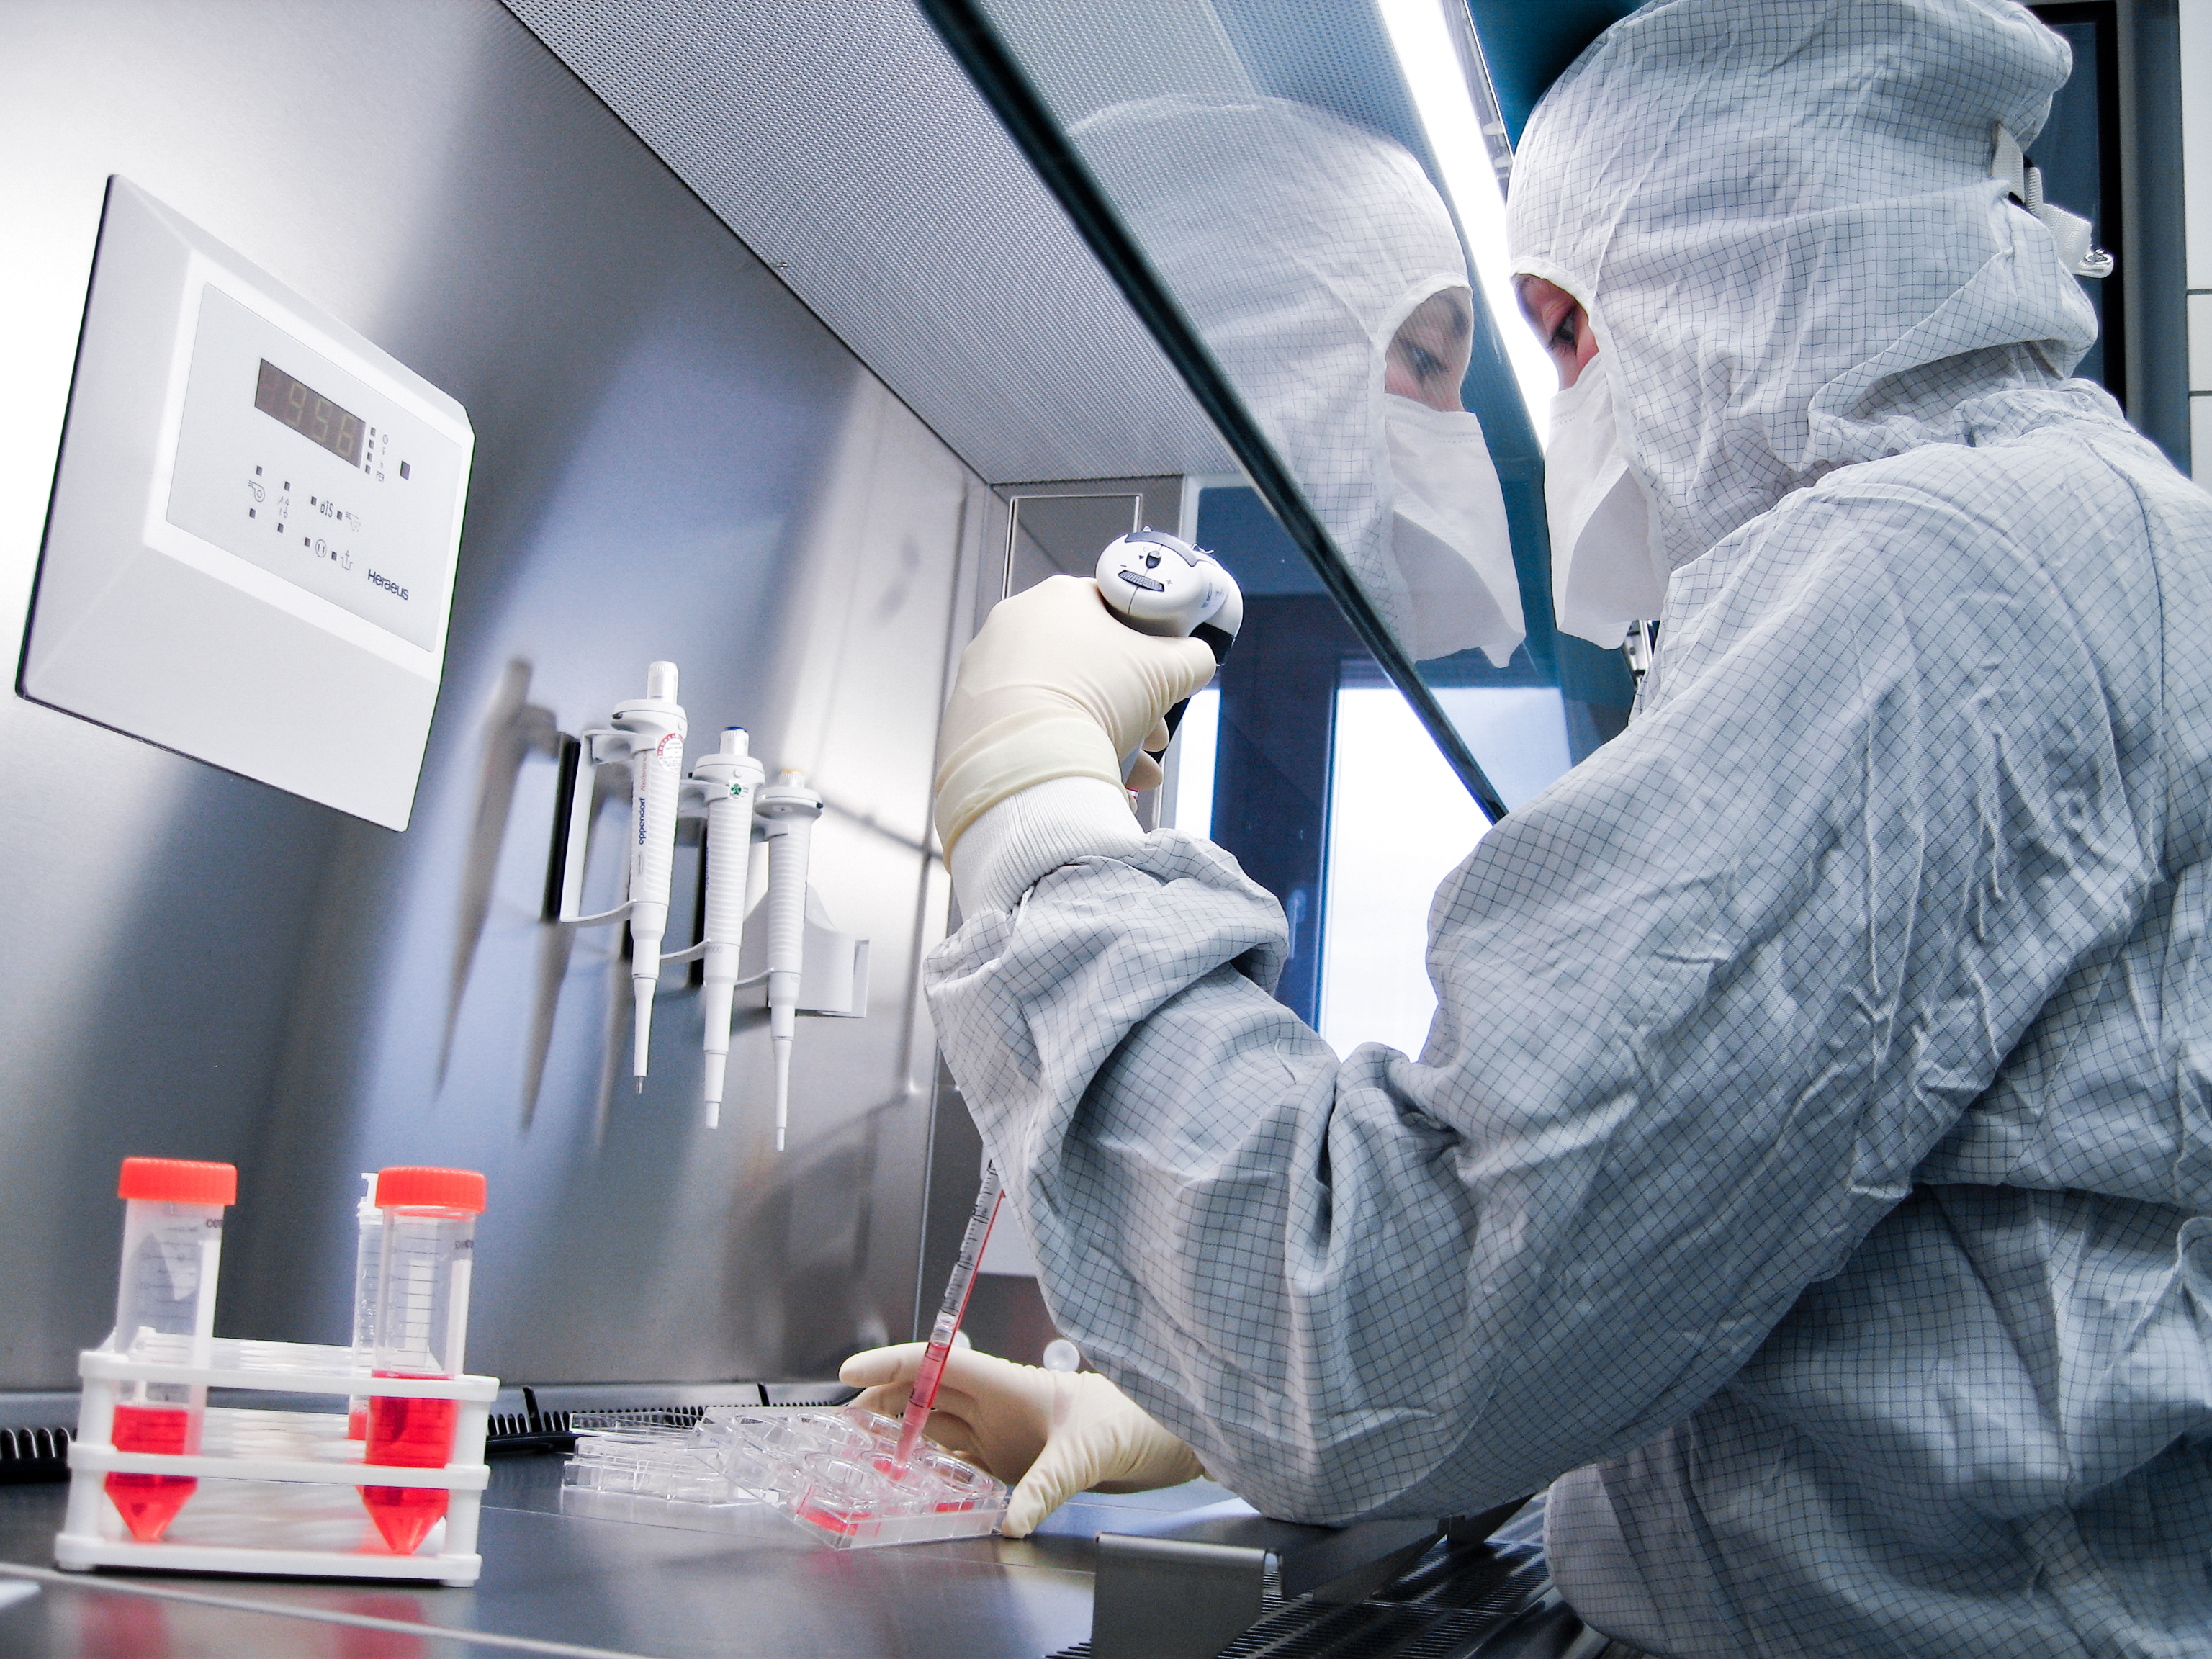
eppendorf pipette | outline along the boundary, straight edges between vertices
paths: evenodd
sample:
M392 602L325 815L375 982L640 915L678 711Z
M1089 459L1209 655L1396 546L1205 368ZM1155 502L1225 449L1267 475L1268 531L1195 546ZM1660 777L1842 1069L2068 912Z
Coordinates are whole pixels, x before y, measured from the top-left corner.
M721 733L719 750L695 763L691 775L707 788L708 817L702 1006L703 1019L703 1097L706 1127L717 1127L724 1096L734 987L738 981L754 811L765 774L761 763L750 756L748 733L741 727L729 727Z
M647 696L619 704L613 712L613 726L630 735L634 770L629 901L635 1007L634 1079L641 1093L647 1073L653 1000L660 969L660 946L665 928L687 720L678 699L678 668L672 662L659 661L648 665Z
M787 1127L790 1064L803 972L806 898L811 830L823 807L822 798L807 787L803 772L785 769L776 783L758 792L754 812L769 851L769 882L765 902L768 915L767 994L775 1076L775 1126L776 1151L784 1151Z
M934 1406L944 1369L961 1324L978 1266L1003 1196L1002 1182L994 1164L987 1164L979 1191L907 1406L895 1459L896 1468L905 1468Z
M1135 631L1160 637L1196 637L1210 647L1218 665L1224 660L1242 623L1242 593L1234 580L1212 554L1176 537L1146 528L1117 538L1100 554L1094 579L1108 610ZM1170 733L1176 730L1188 704L1187 699L1167 712L1164 721ZM1123 758L1125 779L1139 756L1135 750Z

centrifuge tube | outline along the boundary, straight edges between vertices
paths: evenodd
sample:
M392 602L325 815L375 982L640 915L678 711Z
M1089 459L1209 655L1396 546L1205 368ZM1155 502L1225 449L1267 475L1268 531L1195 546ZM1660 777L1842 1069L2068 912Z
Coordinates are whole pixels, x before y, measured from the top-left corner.
M131 1157L122 1163L118 1191L126 1206L115 1327L106 1345L110 1352L186 1364L206 1364L212 1336L224 1211L236 1198L236 1167L228 1164ZM118 1451L191 1455L199 1449L207 1391L203 1385L125 1381L118 1386L111 1441ZM156 1542L198 1485L193 1477L115 1472L106 1476L105 1487L135 1540Z
M356 1208L357 1247L351 1345L356 1371L370 1370L374 1362L378 1279L380 1269L382 1214L376 1203L376 1174L363 1173L364 1191ZM366 1395L356 1395L349 1401L348 1439L364 1440L367 1433L369 1400Z
M417 1379L453 1377L462 1373L476 1218L485 1207L486 1182L480 1172L441 1168L396 1167L382 1170L377 1178L376 1201L382 1218L373 1376ZM364 1464L411 1468L443 1468L450 1460L459 1409L456 1401L371 1395ZM372 1518L389 1547L398 1554L411 1554L448 1508L449 1492L435 1488L366 1486L358 1488Z

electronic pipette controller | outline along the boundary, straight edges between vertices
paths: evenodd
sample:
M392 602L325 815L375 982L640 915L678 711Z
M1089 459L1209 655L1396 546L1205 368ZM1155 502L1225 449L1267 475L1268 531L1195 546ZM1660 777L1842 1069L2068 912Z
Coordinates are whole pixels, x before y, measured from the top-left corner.
M1105 605L1121 622L1139 632L1160 637L1196 637L1210 647L1218 665L1224 661L1242 624L1242 592L1233 578L1212 554L1174 536L1145 528L1117 538L1103 550L1094 576ZM1171 735L1179 726L1188 700L1169 710L1164 721ZM1134 752L1122 759L1125 779L1138 757Z
M1212 554L1165 532L1144 529L1115 539L1101 553L1094 576L1109 609L1127 625L1139 632L1163 637L1199 637L1212 649L1218 663L1224 659L1242 623L1242 594L1233 578Z

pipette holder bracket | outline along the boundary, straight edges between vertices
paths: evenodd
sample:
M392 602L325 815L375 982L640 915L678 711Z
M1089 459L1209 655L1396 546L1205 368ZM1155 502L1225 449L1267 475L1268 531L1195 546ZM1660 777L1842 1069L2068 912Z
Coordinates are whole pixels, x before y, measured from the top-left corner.
M838 930L830 920L816 890L810 883L807 894L797 1014L841 1018L862 1018L867 1015L870 993L870 941ZM751 1006L768 1006L768 988L765 983L767 917L763 902L746 916L740 970L750 987L744 995ZM749 983L757 977L763 981L754 988Z
M556 793L555 823L544 920L573 925L612 925L627 918L627 903L589 917L582 910L583 885L598 767L627 761L633 753L630 733L604 727L562 738L561 769ZM869 1007L870 942L836 928L811 883L806 904L799 1014L844 1018L866 1018ZM753 985L764 966L764 914L757 903L745 919L744 975L749 989L740 1006L766 1006L766 984ZM685 780L678 797L678 825L704 823L707 807L706 793L695 780Z
M582 893L592 811L597 798L596 775L599 766L628 760L633 754L633 735L616 728L595 728L574 738L560 733L560 770L556 783L555 821L544 917L544 921L574 923L584 921ZM627 914L626 904L592 920L609 922L623 920Z
M489 1477L483 1454L488 1415L499 1386L496 1377L466 1375L445 1379L377 1377L355 1369L351 1348L217 1338L207 1346L205 1364L94 1350L79 1357L83 1386L77 1439L70 1446L70 1491L64 1524L55 1542L56 1565L71 1571L102 1566L251 1575L429 1580L457 1587L474 1584L482 1567L476 1544L482 1494ZM264 1411L207 1407L198 1454L120 1452L111 1443L119 1386L134 1381L335 1398L336 1410ZM457 1401L453 1448L442 1468L365 1464L362 1442L347 1440L345 1401L356 1394ZM158 1542L131 1538L104 1486L111 1472L196 1477L201 1483ZM398 1555L386 1548L355 1489L362 1486L445 1489L451 1495L446 1516L414 1555Z

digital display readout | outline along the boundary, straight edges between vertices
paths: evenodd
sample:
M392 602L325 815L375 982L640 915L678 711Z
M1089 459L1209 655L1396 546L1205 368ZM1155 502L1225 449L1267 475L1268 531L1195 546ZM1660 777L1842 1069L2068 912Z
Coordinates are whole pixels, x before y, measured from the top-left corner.
M254 406L356 467L362 465L362 443L365 429L363 420L264 358L261 362Z

